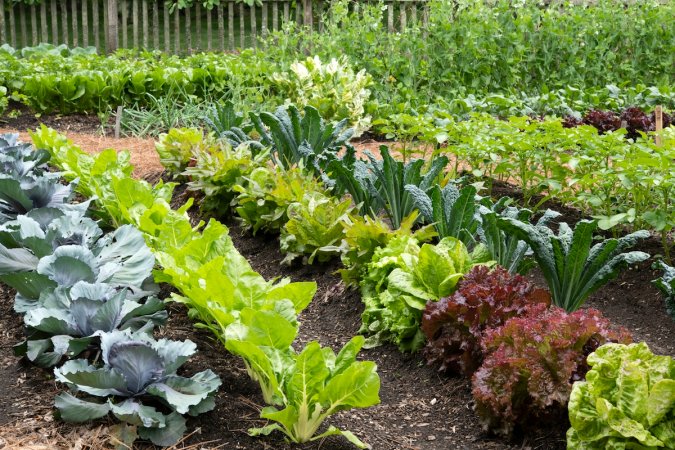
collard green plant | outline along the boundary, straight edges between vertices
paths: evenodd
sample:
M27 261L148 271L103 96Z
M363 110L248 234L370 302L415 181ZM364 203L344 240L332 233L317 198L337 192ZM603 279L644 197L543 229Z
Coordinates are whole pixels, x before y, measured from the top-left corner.
M569 450L620 448L660 449L675 448L675 369L675 361L672 357L653 355L645 342L629 345L609 344L604 345L588 356L589 370L584 381L575 382L571 393L568 407L571 426L567 433L567 445Z
M73 358L92 345L100 334L118 329L142 330L150 333L155 326L163 324L168 317L162 302L153 297L148 298L142 303L127 298L127 290L117 290L107 284L78 282L69 289L58 288L41 299L40 306L27 311L24 320L27 327L27 340L15 346L15 355L25 356L37 366L48 367L59 363L63 357Z
M406 185L405 189L412 197L415 207L419 209L426 222L433 225L441 239L445 237L455 237L464 243L467 247L472 248L476 243L476 234L481 223L476 198L477 191L473 185L466 186L460 190L453 183L449 183L443 188L436 184L427 192L414 185Z
M438 365L440 372L470 375L481 365L483 357L480 342L486 330L498 328L511 318L523 316L535 305L543 304L549 306L551 296L544 290L536 288L520 275L512 275L499 265L492 270L486 266L476 266L460 281L456 291L448 297L441 298L438 302L428 302L422 317L421 328L427 339L424 355L429 365Z
M221 382L218 376L208 369L189 378L178 376L175 371L196 351L196 345L190 341L171 341L164 339L156 341L146 334L133 334L127 330L101 334L101 347L102 365L91 365L85 360L71 360L55 370L56 380L67 384L73 391L104 399L103 401L76 397L69 393L63 393L56 397L56 408L61 419L70 422L83 422L104 417L111 414L126 425L125 433L133 438L122 441L130 444L138 437L149 440L157 445L168 446L176 444L186 430L184 414L194 416L212 410L215 405L215 394Z
M512 318L500 327L487 330L481 342L484 359L482 366L474 373L472 380L472 391L476 404L476 410L484 427L502 435L510 435L516 426L526 426L552 418L564 410L572 390L572 382L583 379L587 370L586 357L599 346L608 342L631 342L630 335L625 329L612 329L608 321L595 309L582 310L569 314L559 308L541 305L531 308L528 315Z
M597 227L597 222L584 220L578 222L573 230L565 223L560 223L557 236L547 226L535 225L512 218L502 217L497 220L500 228L526 242L532 249L533 255L547 282L551 295L553 304L571 312L579 308L590 295L609 281L617 277L621 268L649 259L649 254L639 251L624 252L634 246L641 240L649 236L648 231L638 231L618 239L606 239L592 246L594 232Z
M659 278L651 282L661 291L664 298L667 313L675 320L675 268L672 267L666 264L662 261L659 261L654 265L664 271L663 275Z
M359 448L369 448L352 433L330 426L324 433L316 434L320 426L330 415L343 410L368 407L378 404L380 382L375 363L356 361L356 357L364 342L363 337L358 336L349 341L337 355L327 348L323 348L316 342L309 343L299 354L290 347L298 330L275 311L242 310L241 323L229 327L226 333L226 348L244 359L251 377L260 383L266 401L272 405L263 409L260 417L276 422L265 427L248 430L252 435L267 435L275 431L281 431L290 442L301 443L317 440L332 435L342 435Z
M323 262L341 253L340 243L344 235L344 226L342 222L346 221L351 210L351 200L348 199L341 201L333 197L329 197L319 192L305 194L300 202L291 203L287 210L288 222L282 227L280 239L281 251L287 255L281 263L289 263L301 255L307 255L307 263L312 264L314 260Z

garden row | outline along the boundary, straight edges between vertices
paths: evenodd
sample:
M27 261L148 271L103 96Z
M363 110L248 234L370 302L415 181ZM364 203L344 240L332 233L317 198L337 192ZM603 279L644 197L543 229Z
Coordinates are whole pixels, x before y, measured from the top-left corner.
M154 272L156 282L169 282L179 293L172 294L172 299L187 305L192 314L223 343L227 350L242 357L251 378L260 384L262 395L268 405L260 415L273 423L262 428L249 430L253 435L268 434L279 429L291 442L305 442L340 433L360 448L365 448L365 444L348 431L329 426L316 433L326 418L339 411L357 407L366 407L379 403L379 380L374 363L355 361L364 339L357 335L337 354L313 341L297 352L292 346L298 334L297 316L311 301L316 290L314 282L292 283L287 279L270 283L254 271L234 247L225 226L214 220L193 225L185 212L193 205L191 200L177 210L171 209L170 204L174 183L152 185L132 178L128 153L108 150L94 156L88 155L54 131L43 128L32 136L37 147L49 150L52 163L63 169L63 177L69 180L77 179L77 191L83 195L95 198L97 209L95 214L114 227L132 224L139 229L161 268ZM80 411L79 419L88 417Z
M389 340L405 351L420 350L426 340L425 357L443 372L472 376L476 409L486 427L508 436L515 426L527 424L565 409L574 382L585 378L587 355L606 342L630 342L627 331L614 329L596 310L576 310L592 292L617 275L620 268L649 258L643 252L624 252L649 233L638 232L619 239L607 239L591 247L596 222L582 221L573 229L562 223L556 235L545 225L559 214L547 210L536 224L530 224L531 211L513 207L505 197L496 203L477 196L474 186L459 187L443 173L449 159L438 155L427 167L422 160L396 161L384 146L379 157L357 160L342 123L335 126L322 123L317 111L306 107L304 116L293 107L253 116L250 126L229 107L227 125L210 123L221 131L220 141L197 130L173 130L157 144L161 160L168 170L188 180L189 189L203 192L203 212L227 216L231 207L252 231L278 232L287 263L302 254L308 264L340 254L345 268L341 271L345 282L360 286L364 307L361 332L368 334L367 346L375 346ZM584 416L575 410L584 402L596 402L588 397L570 404L574 428L568 442L570 446L595 445L599 448L627 437L590 427L588 423L606 420L600 411ZM525 273L532 265L527 256L532 253L549 286L550 292L535 289L515 272ZM643 347L607 347L601 353L615 364L630 353L647 351ZM667 430L672 424L665 416L656 433L670 443ZM666 380L672 377L672 359L664 358L665 372L660 372ZM255 129L259 140L251 139L245 130ZM507 268L488 269L496 263Z

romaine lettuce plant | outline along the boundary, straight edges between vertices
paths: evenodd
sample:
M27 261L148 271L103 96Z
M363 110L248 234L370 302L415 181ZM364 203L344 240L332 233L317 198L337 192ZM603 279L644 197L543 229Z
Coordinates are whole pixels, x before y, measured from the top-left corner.
M347 218L352 208L350 199L341 201L331 196L326 196L319 192L305 194L300 202L291 203L287 210L288 222L282 227L280 239L281 251L287 255L281 263L289 263L301 255L307 255L307 263L312 264L315 259L322 263L341 253L340 243L344 235L344 228L343 223Z
M657 266L664 271L663 275L659 278L651 282L661 291L664 298L667 313L675 320L675 268L668 265L662 261L658 261Z
M316 342L309 343L299 354L290 347L297 334L297 328L276 311L242 310L241 322L231 325L226 331L226 347L233 353L242 357L252 378L260 383L266 402L272 405L263 409L260 417L277 422L267 426L248 430L253 435L267 435L274 431L282 431L291 442L302 443L317 440L332 435L342 435L359 448L369 448L352 433L332 426L317 436L317 430L330 415L343 410L368 407L378 404L380 382L375 363L356 361L356 357L364 342L364 337L357 336L350 340L336 356L329 348L323 348Z
M604 345L588 356L589 371L586 375L586 380L575 383L570 396L568 408L571 427L567 433L567 448L571 450L596 450L613 448L656 449L675 448L675 361L672 357L654 355L644 343L627 345L613 344Z
M519 275L511 275L507 270L498 266L491 270L486 266L476 266L459 282L457 290L448 297L441 298L438 302L428 302L422 317L421 327L427 339L424 355L429 365L439 365L439 372L471 374L481 365L483 357L480 342L486 330L497 328L504 324L509 318L524 316L534 304L550 305L550 295L544 290L536 288L523 277Z
M623 267L649 259L649 254L639 251L624 252L649 235L647 231L642 230L617 239L606 239L592 246L594 232L597 227L597 222L584 220L578 222L573 230L565 223L560 223L557 236L545 225L535 225L508 217L498 218L499 227L527 243L533 251L533 255L547 282L553 303L569 312L577 310L590 295L610 280L616 278Z
M481 344L484 357L483 365L474 373L472 380L472 391L476 404L476 410L484 427L502 435L510 435L515 426L523 426L552 417L564 409L569 398L573 382L583 379L587 370L586 357L599 346L608 342L630 342L630 336L625 329L612 330L609 322L596 309L582 310L570 314L559 308L541 305L532 307L528 315L510 319L501 327L487 330Z
M103 397L103 401L76 397L69 393L63 393L57 396L55 404L61 419L70 422L83 422L104 417L111 413L120 421L127 424L125 432L133 438L122 441L129 444L138 437L149 440L159 446L170 446L179 441L186 429L184 414L194 416L212 410L215 405L214 395L221 383L220 378L209 369L188 378L176 375L176 371L196 350L196 345L190 341L155 340L143 333L135 334L128 331L114 331L101 334L101 354L104 365L92 365L84 360L72 360L54 370L57 381L65 383L75 392L83 393L93 397Z

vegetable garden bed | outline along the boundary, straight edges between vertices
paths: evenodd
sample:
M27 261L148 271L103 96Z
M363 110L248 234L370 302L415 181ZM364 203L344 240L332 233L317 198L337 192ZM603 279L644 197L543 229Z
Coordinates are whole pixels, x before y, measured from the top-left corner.
M564 434L568 427L564 420L553 426L536 427L516 436L511 444L483 433L474 414L469 379L441 376L432 368L426 366L420 354L409 355L402 353L392 344L363 351L360 359L376 361L381 379L381 404L365 410L353 410L337 416L331 423L352 431L375 449L393 449L416 448L425 449L454 448L500 449L525 447L547 449L565 448ZM199 427L202 431L187 438L185 444L209 441L208 448L288 448L277 435L262 439L249 437L245 432L249 427L266 425L258 416L264 402L255 383L250 380L240 359L228 354L207 332L195 330L183 307L177 304L170 304L170 321L160 332L163 338L194 340L200 351L184 368L186 376L211 367L224 382L217 396L216 409L188 421L189 432ZM287 275L294 281L316 281L319 288L314 300L299 318L301 323L298 346L313 340L337 350L359 331L363 306L357 291L344 289L339 276L332 273L340 266L336 261L322 264L281 266L282 256L276 237L252 236L229 220L230 234L237 248L266 279ZM0 408L0 436L20 448L53 442L58 434L67 435L74 427L52 421L53 396L57 392L49 371L35 368L19 361L11 355L11 346L22 339L21 319L12 310L12 292L3 291L0 309L1 350L0 387L4 393ZM673 323L664 310L662 298L650 282L660 274L646 262L621 273L620 277L593 295L584 307L598 307L614 324L626 326L633 334L635 341L646 341L654 353L675 355L675 340L672 335ZM344 439L330 438L303 448L342 449L352 448ZM639 248L651 254L658 253L659 243L648 239ZM96 441L85 444L103 447L102 438L82 433ZM536 271L533 276L537 285L546 286ZM163 286L162 297L169 294L168 286ZM562 218L574 223L579 217ZM183 195L180 188L175 195Z

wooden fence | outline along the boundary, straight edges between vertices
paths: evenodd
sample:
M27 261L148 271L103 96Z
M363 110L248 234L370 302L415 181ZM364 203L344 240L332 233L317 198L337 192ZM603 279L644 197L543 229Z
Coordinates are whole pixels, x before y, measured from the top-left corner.
M220 5L208 10L197 1L192 7L171 12L163 0L44 0L38 5L27 5L9 0L0 0L0 45L7 44L15 48L34 46L39 43L64 44L73 47L94 45L100 52L113 51L118 48L136 48L155 49L181 54L204 50L228 50L256 46L258 36L265 36L269 30L279 30L285 22L293 21L321 32L323 28L323 13L327 11L330 0L262 0L262 6L250 7L237 0L221 0ZM428 19L427 0L387 0L385 18L388 31L395 31L405 28L413 23L425 23ZM352 11L359 12L359 0L351 2Z

